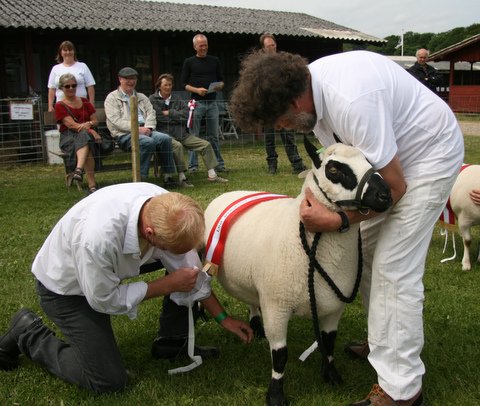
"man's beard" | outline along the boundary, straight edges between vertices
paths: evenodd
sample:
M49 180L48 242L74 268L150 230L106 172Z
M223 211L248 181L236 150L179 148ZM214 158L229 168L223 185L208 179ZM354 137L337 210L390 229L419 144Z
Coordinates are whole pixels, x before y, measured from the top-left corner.
M312 131L316 124L317 120L315 112L311 113L307 112L301 112L297 113L291 113L288 118L290 123L291 123L289 127L293 127L290 129L303 133L308 133Z

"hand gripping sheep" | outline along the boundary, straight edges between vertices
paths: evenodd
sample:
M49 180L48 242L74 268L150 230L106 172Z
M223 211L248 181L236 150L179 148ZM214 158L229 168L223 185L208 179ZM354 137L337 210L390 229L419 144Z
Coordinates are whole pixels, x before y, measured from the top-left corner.
M313 260L318 262L338 289L347 296L351 295L355 285L358 263L358 224L352 224L349 231L343 233L335 232L323 233L309 259L305 253L299 233L299 209L306 187L310 188L318 200L334 211L342 209L371 209L378 212L385 211L391 204L391 195L388 187L380 176L372 171L372 167L357 149L340 144L335 144L326 149L322 155L323 163L313 145L305 139L305 144L314 164L307 175L299 197L268 200L249 207L230 225L218 271L218 280L231 295L249 304L252 311L261 309L264 330L270 346L272 362L272 375L267 394L267 405L284 405L288 403L283 391L283 377L287 360L287 327L291 315L310 316L310 305L308 283L308 269ZM333 363L333 352L338 322L345 305L324 279L317 276L313 282L315 294L316 310L322 331L321 336L327 357L324 357L323 377L333 383L339 383L341 379ZM205 212L207 239L224 210L244 197L258 192L236 191L223 194L210 203ZM304 241L311 247L316 235L306 231ZM368 180L361 182L367 172ZM259 318L255 315L250 322Z

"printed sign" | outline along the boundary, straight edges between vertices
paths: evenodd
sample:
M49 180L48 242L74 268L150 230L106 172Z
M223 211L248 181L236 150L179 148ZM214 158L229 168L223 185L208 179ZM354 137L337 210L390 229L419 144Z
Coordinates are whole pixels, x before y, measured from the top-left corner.
M33 120L33 103L29 102L10 102L10 120Z

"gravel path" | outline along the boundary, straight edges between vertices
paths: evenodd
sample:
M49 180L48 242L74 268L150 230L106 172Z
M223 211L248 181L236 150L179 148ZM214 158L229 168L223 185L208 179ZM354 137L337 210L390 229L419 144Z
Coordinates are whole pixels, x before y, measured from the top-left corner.
M467 121L461 120L460 119L459 124L464 135L471 135L480 136L480 121Z

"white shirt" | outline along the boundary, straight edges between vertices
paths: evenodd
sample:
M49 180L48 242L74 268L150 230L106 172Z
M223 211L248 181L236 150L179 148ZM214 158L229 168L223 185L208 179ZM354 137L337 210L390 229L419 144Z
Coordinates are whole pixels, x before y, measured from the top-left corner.
M401 163L405 178L434 178L440 176L450 176L458 171L457 160L448 158L454 155L463 154L463 137L454 115L448 106L437 96L396 63L381 55L364 51L353 51L320 58L309 65L312 81L313 98L318 121L313 131L323 146L328 146L335 142L333 132L337 135L343 143L357 147L377 170L386 166L397 154Z
M59 89L59 78L66 73L70 73L74 75L77 81L76 96L87 98L87 87L95 85L95 81L91 72L85 63L76 61L72 66L65 66L61 63L54 66L53 67L50 73L48 81L48 89L56 89L56 102L61 101L64 97L63 90Z
M84 295L91 307L97 311L110 314L126 314L131 318L136 318L137 306L144 298L147 290L147 284L142 281L121 284L122 280L139 275L139 265L160 259L168 271L173 271L181 267L201 267L201 263L197 252L193 250L185 254L177 255L152 247L141 258L138 230L138 219L141 207L151 197L169 192L151 183L127 183L102 188L93 194L83 199L69 210L55 226L39 251L32 265L32 271L36 278L47 288L53 292L63 295Z

